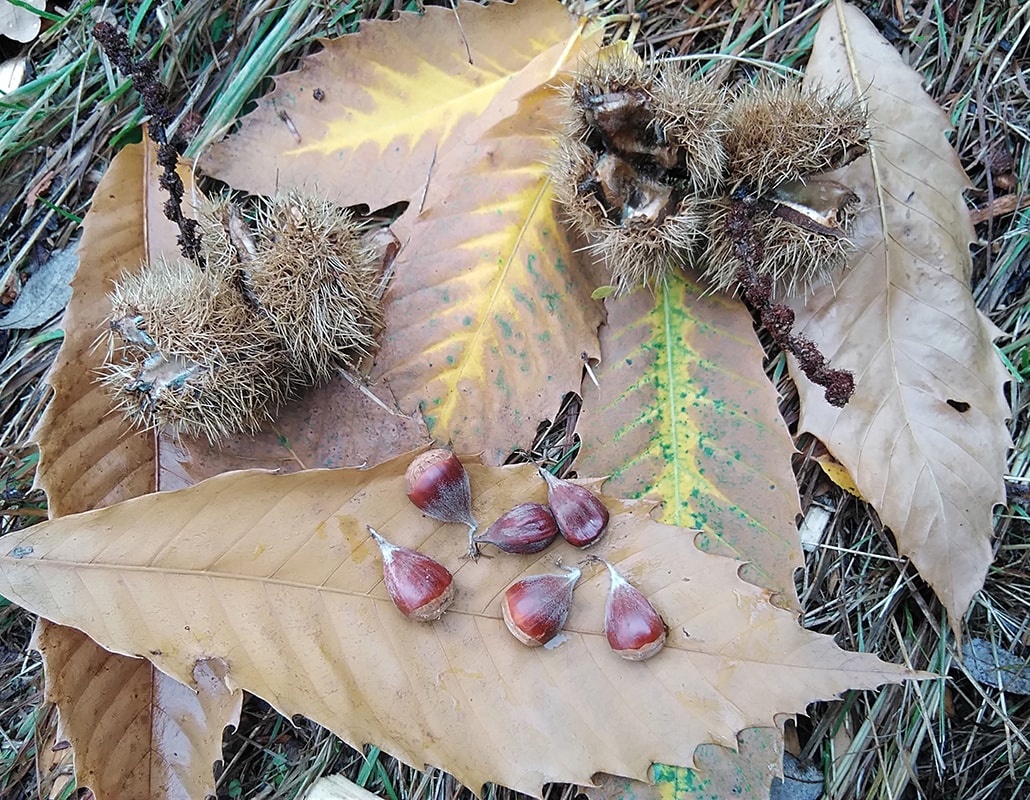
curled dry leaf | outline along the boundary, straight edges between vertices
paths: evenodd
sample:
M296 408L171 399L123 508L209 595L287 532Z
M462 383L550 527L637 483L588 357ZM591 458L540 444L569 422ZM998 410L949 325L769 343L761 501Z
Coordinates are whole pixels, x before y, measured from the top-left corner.
M850 472L858 489L896 535L899 547L941 599L956 630L973 594L981 587L992 558L992 506L1004 500L1005 455L1011 443L1004 421L1009 414L1002 390L1008 376L991 343L997 331L977 310L970 289L972 228L962 194L969 182L944 134L951 128L946 116L923 91L920 79L856 8L838 1L823 13L805 80L831 89L843 86L869 104L872 133L868 155L834 175L858 194L864 205L852 232L857 251L844 278L796 303L798 330L816 341L835 367L854 371L857 392L843 409L829 407L815 388L790 363L801 397L800 429L815 434Z
M288 714L303 713L355 744L373 742L413 765L437 764L476 790L489 780L538 795L545 781L588 783L596 771L644 778L653 762L692 764L695 747L707 741L734 746L737 732L748 726L773 724L775 714L800 712L813 700L916 675L869 654L845 653L828 638L798 628L793 615L770 604L770 593L737 578L740 562L697 551L689 531L651 521L647 505L626 506L606 498L613 515L600 553L660 607L671 630L664 651L647 662L630 662L611 653L603 631L607 571L585 571L564 631L569 640L554 650L523 647L504 629L498 600L506 587L521 577L552 569L549 555L464 560L465 532L427 518L403 499L406 456L369 470L313 470L283 476L251 471L225 474L184 490L150 495L97 511L58 519L7 537L0 560L0 594L49 618L81 628L116 653L148 653L160 670L191 683L196 662L218 656L230 663L229 685L254 692ZM366 524L445 563L459 587L450 610L428 629L399 615L382 584L381 562ZM518 502L544 500L544 487L531 466L500 468L469 466L477 516L492 518ZM571 564L581 552L561 543L554 551ZM633 731L633 736L610 736L612 730Z
M46 677L46 700L59 704L61 732L74 746L77 785L90 787L97 800L122 797L159 798L170 800L190 800L215 793L213 763L222 758L222 733L225 726L238 723L243 692L230 690L225 683L227 665L217 660L199 661L193 672L195 691L156 669L151 661L107 652L81 631L39 620L33 644L42 653Z
M104 328L107 292L118 274L162 253L176 253L176 230L162 215L155 157L146 138L144 144L126 146L112 162L94 197L79 249L80 265L72 283L74 293L61 323L66 335L48 378L55 394L33 436L41 448L38 483L47 493L51 518L109 505L155 489L156 457L152 438L129 435L120 417L109 413L109 400L93 379L103 355L93 344ZM213 732L189 725L184 717L174 736L162 736L163 715L199 702L196 692L156 670L150 662L106 651L78 630L42 622L36 640L46 663L46 697L58 707L64 731L74 750L78 785L90 785L99 800L125 795L152 796L154 787L168 787L167 797L192 797L211 785L211 763L219 754L221 728L231 721L232 711L204 706ZM113 735L114 728L132 725L138 736ZM186 186L193 186L188 173L181 170Z

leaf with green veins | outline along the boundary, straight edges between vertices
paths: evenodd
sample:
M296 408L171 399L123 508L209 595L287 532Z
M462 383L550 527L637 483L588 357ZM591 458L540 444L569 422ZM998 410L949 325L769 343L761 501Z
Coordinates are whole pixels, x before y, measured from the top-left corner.
M584 442L577 468L582 474L611 475L605 491L628 497L654 496L663 500L662 521L699 530L698 546L751 562L741 568L741 577L778 593L781 605L798 608L792 574L803 562L794 520L800 509L791 462L794 447L777 409L777 395L763 372L764 353L754 333L750 314L737 299L703 294L697 283L673 275L656 297L642 290L622 299L607 299L608 322L601 330L602 363L595 370L600 388L584 382L584 407L580 430ZM755 728L741 732L738 752L712 746L703 758L697 753L695 768L655 764L652 775L655 785L618 781L591 800L699 799L714 796L768 797L771 764L778 767L782 750L778 730Z
M798 605L792 575L803 562L794 519L801 509L790 461L795 449L777 409L777 396L763 372L764 353L754 333L750 315L738 300L714 295L702 296L701 286L673 275L666 289L654 296L642 291L623 299L607 299L608 323L601 331L602 363L595 369L600 389L587 382L584 389L583 454L576 468L583 474L612 476L605 491L628 497L652 496L663 500L662 521L699 530L699 546L750 562L741 573L745 579L776 592L786 607Z

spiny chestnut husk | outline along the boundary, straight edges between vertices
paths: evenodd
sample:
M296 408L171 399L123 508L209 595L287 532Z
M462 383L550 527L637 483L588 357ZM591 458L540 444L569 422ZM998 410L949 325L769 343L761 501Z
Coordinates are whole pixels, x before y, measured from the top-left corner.
M110 340L107 361L100 371L100 380L130 423L143 430L163 428L189 436L203 436L214 444L232 434L257 430L264 421L271 419L295 387L289 357L265 319L256 318L228 276L213 263L204 271L189 261L178 259L155 263L119 280L110 297L112 309L109 319Z
M567 573L563 575L548 574L531 576L518 581L510 586L502 599L502 613L505 623L512 635L522 643L532 647L546 645L558 635L566 620L570 609L574 589L582 571L577 568L561 567Z
M685 262L702 237L703 207L697 195L714 191L723 180L725 161L722 145L721 110L724 104L724 94L711 83L693 78L678 65L648 66L621 42L602 49L596 61L582 70L565 90L566 112L551 170L557 201L563 206L570 222L587 236L591 250L604 259L612 273L612 284L618 293L627 293L641 285L658 286L670 268Z
M547 506L539 503L523 503L502 514L484 533L473 540L477 543L489 543L509 554L530 554L539 552L547 548L557 537L559 533L553 514Z
M611 649L622 658L637 661L645 660L657 654L663 648L667 635L667 627L661 617L644 595L623 578L609 561L602 559L591 559L604 563L609 572L610 584L605 613L605 633Z
M696 197L639 168L618 153L596 153L582 142L564 139L559 142L551 168L555 196L570 223L587 237L587 248L605 263L611 274L611 284L619 295L627 294L641 286L658 287L671 268L683 267L703 240L705 205Z
M742 90L726 114L724 142L731 185L735 188L744 184L761 196L784 182L804 179L811 175L839 168L863 154L869 137L867 113L861 103L841 91L834 93L808 89L794 83L762 83Z
M478 524L471 513L471 491L469 477L461 462L451 450L444 448L436 448L417 456L408 467L405 476L407 494L412 503L431 517L442 521L464 523L469 529L469 557L478 556L478 547L473 540Z
M770 276L777 294L792 296L803 294L812 287L838 278L846 267L851 248L848 234L859 203L857 195L847 186L824 178L811 178L806 181L788 181L775 188L768 197L750 202L748 240L761 250L757 273ZM742 255L740 245L729 232L742 222L736 218L744 211L737 201L728 198L713 202L703 274L714 290L731 290L735 288Z
M541 468L537 469L548 485L548 502L560 533L572 545L582 548L589 547L599 540L609 520L609 513L602 501L586 488L559 478Z
M430 621L439 619L454 599L455 591L452 574L442 565L433 559L415 550L394 545L386 540L369 525L368 530L379 546L383 557L384 580L387 590L396 606L405 616L418 621Z
M714 190L721 183L725 169L725 156L722 145L722 112L726 104L725 93L709 80L691 74L683 65L676 62L664 62L648 65L622 41L601 49L595 60L580 70L563 90L566 106L563 131L570 139L585 142L596 154L613 153L664 176L667 183L682 182L697 192Z
M295 362L295 367L313 383L334 376L339 368L354 371L377 351L377 338L384 325L381 300L386 284L381 269L382 254L373 235L363 230L348 210L338 207L327 199L295 191L260 201L253 233L254 254L248 280L254 297L275 328Z

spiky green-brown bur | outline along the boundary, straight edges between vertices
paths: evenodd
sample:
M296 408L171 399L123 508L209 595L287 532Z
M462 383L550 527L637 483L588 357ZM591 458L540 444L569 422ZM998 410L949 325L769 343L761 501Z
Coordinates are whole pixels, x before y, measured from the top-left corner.
M568 220L587 236L589 249L606 263L611 273L611 282L619 295L641 287L659 285L669 269L682 264L701 239L704 227L703 204L694 196L683 196L674 202L672 188L636 168L630 161L610 152L598 156L585 143L567 140L560 143L552 165L556 200L564 207Z
M569 221L587 237L590 248L608 264L617 294L660 283L670 269L687 261L703 235L704 221L702 196L718 188L725 170L720 123L721 93L712 84L695 80L677 65L647 66L623 41L602 49L597 58L578 73L564 91L566 113L551 166L557 201L564 207Z
M654 71L622 41L601 49L594 60L586 63L563 88L566 112L563 122L568 136L586 143L597 152L609 150L627 154L650 153L658 144L649 127L653 119L651 92L654 82Z
M111 295L111 345L100 379L127 420L139 429L167 429L186 436L205 437L214 444L231 434L258 429L263 422L272 418L291 391L290 360L271 327L246 304L226 273L210 262L206 271L185 260L160 261L120 280Z
M770 279L776 293L803 294L810 286L835 278L847 263L849 225L860 200L850 188L822 175L845 164L864 153L868 139L867 116L861 104L843 94L808 90L797 84L764 84L743 89L726 114L724 138L730 195L713 202L713 212L708 223L706 252L700 262L706 278L715 289L732 290L738 285L740 267L747 261L750 280Z
M364 360L373 356L377 348L377 336L384 326L381 299L386 283L380 267L380 253L349 212L325 199L294 192L264 200L258 207L253 235L254 254L248 277L251 291L291 355L299 372L310 382L320 382L335 375L338 369L357 371Z
M812 286L838 277L846 266L849 253L847 231L859 200L847 186L824 179L810 179L807 183L791 182L784 184L767 199L754 202L745 222L749 229L744 239L738 234L742 221L739 207L734 209L735 200L728 198L713 201L703 266L703 275L714 290L733 291L737 287L742 262L742 240L761 251L751 256L758 265L758 277L769 276L776 294L799 295Z
M725 179L726 161L723 139L726 133L725 112L728 104L726 91L710 79L693 75L683 65L676 62L664 62L656 74L653 90L653 100L655 111L655 126L660 130L660 138L666 142L666 151L672 158L666 169L684 172L694 189L702 193L712 193L719 189Z
M743 187L762 195L780 184L839 168L864 153L868 139L868 118L862 103L840 91L832 93L808 89L794 83L762 84L742 89L726 114L724 142L730 180L734 188Z

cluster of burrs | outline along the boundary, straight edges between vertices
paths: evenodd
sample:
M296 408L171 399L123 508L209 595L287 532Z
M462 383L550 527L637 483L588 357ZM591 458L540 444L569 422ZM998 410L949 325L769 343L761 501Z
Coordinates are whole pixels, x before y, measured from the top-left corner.
M850 188L822 176L863 154L868 137L867 116L860 103L839 93L812 91L791 83L760 82L729 90L694 75L676 61L647 64L626 47L605 47L596 61L580 71L565 89L566 113L552 172L557 197L569 218L611 270L611 292L622 294L642 286L658 287L670 269L687 265L699 271L713 289L733 291L765 281L775 292L798 293L839 273L848 261L848 230L860 200Z
M239 205L222 200L199 212L203 266L185 259L160 260L122 277L110 295L109 348L100 379L127 420L139 429L160 429L217 442L232 434L257 430L303 387L326 381L341 370L355 374L375 352L383 323L384 261L394 248L380 230L364 230L349 212L324 199L299 193L291 193L259 201L246 215Z

